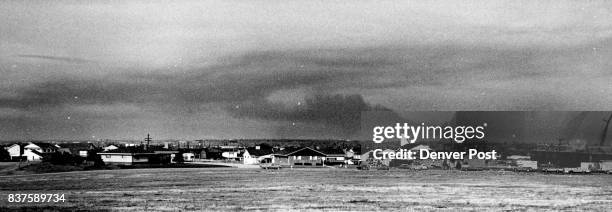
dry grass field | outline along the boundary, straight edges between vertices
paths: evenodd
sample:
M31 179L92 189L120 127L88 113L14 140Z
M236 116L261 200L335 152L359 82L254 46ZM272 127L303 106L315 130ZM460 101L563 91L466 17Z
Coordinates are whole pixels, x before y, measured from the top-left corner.
M0 210L27 209L153 211L190 211L223 210L227 211L262 210L325 210L329 211L416 210L442 210L446 211L467 210L565 210L612 211L612 175L552 175L536 173L490 172L485 171L469 172L433 170L425 171L393 170L387 171L362 171L347 169L294 169L274 170L223 168L192 168L188 169L143 169L95 171L0 177ZM66 198L66 203L7 203L8 193L64 193Z

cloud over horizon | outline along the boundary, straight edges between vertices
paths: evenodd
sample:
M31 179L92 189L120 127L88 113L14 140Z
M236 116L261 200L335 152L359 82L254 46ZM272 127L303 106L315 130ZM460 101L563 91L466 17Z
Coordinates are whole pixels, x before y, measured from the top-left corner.
M404 114L410 111L503 110L555 111L562 110L612 110L612 61L612 20L611 4L604 1L581 2L573 1L538 2L526 1L451 2L447 1L408 1L403 3L364 1L347 3L346 1L310 2L174 1L155 2L81 1L62 0L53 3L9 1L0 2L0 92L0 118L7 138L37 138L52 135L53 131L37 134L36 129L56 127L58 137L129 136L130 132L123 129L141 132L152 130L164 131L160 137L287 137L344 136L348 131L337 124L352 118L357 112L377 105ZM294 110L298 102L310 110ZM326 133L319 133L332 125L339 127ZM294 123L303 128L294 134ZM73 125L84 127L76 134ZM70 115L70 124L63 124Z

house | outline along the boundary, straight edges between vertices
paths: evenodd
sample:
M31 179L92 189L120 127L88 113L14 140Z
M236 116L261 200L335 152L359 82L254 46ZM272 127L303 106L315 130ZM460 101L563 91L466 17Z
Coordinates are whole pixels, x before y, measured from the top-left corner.
M12 161L14 158L18 158L22 156L23 152L23 150L22 145L18 144L13 144L6 147L4 148L8 151Z
M63 152L64 152L83 157L88 157L89 152L92 150L96 149L95 145L91 143L83 143L79 142L77 143L65 143L59 144L60 147L58 151Z
M272 155L271 162L276 164L290 166L323 166L327 155L324 153L309 147L299 148L301 149L291 148L287 148L279 152Z
M244 153L243 154L243 163L246 164L250 164L267 163L265 162L270 163L272 158L273 150L271 147L261 146L254 146L256 147L252 147L246 148Z
M353 149L349 149L345 151L345 157L347 160L347 164L360 164L361 159L361 155L359 149L355 150Z
M349 162L346 160L346 154L344 150L335 148L326 148L326 149L319 150L324 153L326 156L324 160L324 164L327 165L343 165Z
M59 146L54 144L47 143L41 142L30 142L23 147L23 152L22 156L26 158L26 160L31 161L41 161L45 154L49 154L57 152L59 150Z
M44 156L44 154L36 150L32 149L26 149L25 148L24 153L22 156L26 158L27 161L41 161Z
M166 164L170 163L173 153L169 152L156 152L148 150L137 148L121 148L119 149L111 150L104 152L97 153L105 164L125 165L146 164Z
M60 146L53 144L41 142L29 142L24 148L24 152L25 154L25 150L35 150L41 153L53 153L58 151Z
M605 172L610 171L612 171L612 160L603 160L599 162L599 166L600 170Z

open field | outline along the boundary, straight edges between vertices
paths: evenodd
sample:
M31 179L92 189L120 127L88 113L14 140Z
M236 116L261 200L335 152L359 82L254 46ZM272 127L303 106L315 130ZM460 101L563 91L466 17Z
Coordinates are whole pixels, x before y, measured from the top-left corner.
M118 210L141 211L148 210L171 211L208 210L356 210L444 210L453 211L458 209L475 210L569 210L612 211L612 175L550 175L538 173L491 172L466 172L433 170L416 172L405 170L377 171L362 171L347 169L288 169L271 171L258 169L214 168L190 168L186 169L144 169L95 171L0 177L0 210L28 207L64 209ZM8 193L65 193L66 203L8 203L7 198Z
M4 170L5 169L13 168L13 167L17 166L18 162L0 162L0 171Z

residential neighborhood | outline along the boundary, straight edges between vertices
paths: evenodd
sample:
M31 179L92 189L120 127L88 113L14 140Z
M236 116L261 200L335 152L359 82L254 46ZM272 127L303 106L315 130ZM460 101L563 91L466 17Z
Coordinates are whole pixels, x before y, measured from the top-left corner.
M595 160L578 162L571 166L565 166L555 165L555 161L547 157L542 157L538 151L529 152L525 154L501 154L502 159L494 160L466 159L462 160L449 160L417 159L413 160L385 159L378 159L380 155L392 153L402 149L416 153L422 150L435 151L431 143L422 143L406 144L400 147L387 146L383 149L376 151L372 149L365 149L357 142L346 142L342 141L314 143L305 141L280 143L268 140L264 141L237 142L239 141L193 142L183 141L175 143L167 142L159 143L115 142L111 143L89 142L20 142L3 145L2 148L8 156L3 160L34 164L47 161L56 164L71 163L100 166L139 167L171 167L171 164L212 164L224 166L243 167L312 168L337 167L343 168L372 169L385 170L391 168L420 170L425 169L453 169L470 171L489 170L534 171L571 173L612 172L612 159L597 154ZM435 144L436 148L449 148Z

